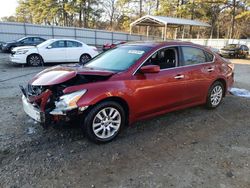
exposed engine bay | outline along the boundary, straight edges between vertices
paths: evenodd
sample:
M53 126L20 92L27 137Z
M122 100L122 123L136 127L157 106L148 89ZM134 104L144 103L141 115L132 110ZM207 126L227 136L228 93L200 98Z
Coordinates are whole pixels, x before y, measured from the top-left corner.
M61 83L53 85L34 85L30 82L25 88L20 86L23 94L29 103L40 111L44 117L42 118L41 122L47 124L53 122L58 121L62 119L67 121L71 119L72 116L79 115L80 111L76 108L76 104L72 107L66 107L66 103L62 101L66 98L71 94L66 94L63 92L67 87L79 85L107 80L111 75L98 75L94 73L91 76L89 72L89 75L77 74L72 78ZM79 99L86 91L77 91L76 94L72 94L72 97ZM82 109L82 111L84 110L86 109Z

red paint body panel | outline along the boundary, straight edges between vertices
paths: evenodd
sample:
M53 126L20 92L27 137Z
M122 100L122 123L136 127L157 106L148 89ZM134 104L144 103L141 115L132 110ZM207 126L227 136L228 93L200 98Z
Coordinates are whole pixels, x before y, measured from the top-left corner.
M117 73L100 70L87 70L80 66L63 67L61 66L45 70L33 78L30 83L34 85L52 85L61 83L74 77L76 74L89 75L108 76L107 80L67 87L63 92L65 93L69 93L83 89L87 89L87 91L76 104L80 107L85 106L91 106L103 100L113 97L119 98L128 104L129 112L129 122L132 123L136 121L175 110L206 103L206 100L208 91L213 82L221 78L226 85L226 91L233 85L233 71L223 59L214 53L201 46L190 43L178 42L166 42L160 43L156 42L154 43L136 43L136 45L145 45L150 46L153 48L127 70L123 72ZM144 73L136 72L140 67L140 66L151 54L162 47L177 46L180 45L186 45L196 47L213 54L215 57L214 62L194 65L190 66L183 66L162 70L157 73Z
M59 84L71 79L77 75L77 74L86 75L108 76L110 76L114 74L115 73L111 71L97 70L87 69L82 66L81 66L74 64L73 65L63 66L57 66L47 69L46 69L35 76L29 83L33 85L42 86L47 86Z

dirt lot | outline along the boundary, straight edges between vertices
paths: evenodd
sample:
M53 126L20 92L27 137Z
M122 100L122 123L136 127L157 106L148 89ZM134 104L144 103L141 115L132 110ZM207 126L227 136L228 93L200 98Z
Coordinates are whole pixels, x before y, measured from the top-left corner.
M88 141L83 135L79 127L75 125L68 125L53 127L45 130L25 115L21 105L21 97L18 85L24 84L37 72L44 68L21 67L10 64L6 54L0 54L0 104L1 108L0 123L0 187L94 187L98 188L107 187L120 188L124 187L133 188L149 187L156 188L176 187L180 188L199 187L224 188L238 187L245 188L250 187L250 99L229 95L225 99L220 107L212 111L207 110L201 106L167 114L154 119L138 123L125 129L118 139L108 144L102 145L96 145ZM236 67L236 82L234 86L250 90L250 59L246 60L232 60Z

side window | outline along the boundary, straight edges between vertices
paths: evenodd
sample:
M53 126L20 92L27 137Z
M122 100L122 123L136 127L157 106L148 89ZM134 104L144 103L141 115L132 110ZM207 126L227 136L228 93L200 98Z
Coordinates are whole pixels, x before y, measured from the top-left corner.
M155 53L145 62L143 66L148 65L156 65L160 66L160 69L164 69L176 67L177 61L177 49L175 48L168 48L160 50Z
M34 40L35 43L39 43L45 41L41 38L35 37Z
M84 45L80 44L82 43L76 42L77 43L77 47L82 47Z
M66 41L67 43L67 47L82 47L82 44L78 42L74 41Z
M206 62L206 57L203 51L203 50L197 48L189 47L182 47L183 57L184 61L184 65L190 65L204 63Z
M204 51L206 58L206 62L212 62L214 58L214 56L212 54L205 51Z
M65 41L59 40L61 41L57 41L51 44L52 48L64 48L65 46Z
M23 44L29 44L33 42L33 38L29 37L30 38L26 38L21 41Z

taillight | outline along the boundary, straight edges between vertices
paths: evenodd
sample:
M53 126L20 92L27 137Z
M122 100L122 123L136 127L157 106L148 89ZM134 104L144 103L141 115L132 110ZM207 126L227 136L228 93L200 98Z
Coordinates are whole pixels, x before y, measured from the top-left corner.
M230 67L233 71L234 69L234 64L230 63L226 65L228 65L228 67Z

